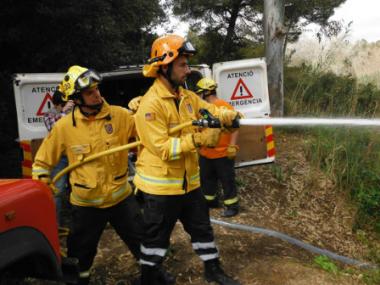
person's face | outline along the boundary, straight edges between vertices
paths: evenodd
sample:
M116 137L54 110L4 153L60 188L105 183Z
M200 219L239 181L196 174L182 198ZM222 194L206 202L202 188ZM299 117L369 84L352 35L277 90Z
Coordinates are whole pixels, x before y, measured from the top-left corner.
M82 91L82 97L84 102L83 103L90 106L92 105L96 105L102 103L102 99L98 86L94 86L94 87Z
M183 55L177 58L173 61L173 65L172 70L171 79L179 85L181 85L185 83L187 76L189 76L191 72L190 68L188 64L188 57Z
M207 94L206 95L205 94L203 98L206 102L211 103L212 102L211 98L212 100L211 95Z

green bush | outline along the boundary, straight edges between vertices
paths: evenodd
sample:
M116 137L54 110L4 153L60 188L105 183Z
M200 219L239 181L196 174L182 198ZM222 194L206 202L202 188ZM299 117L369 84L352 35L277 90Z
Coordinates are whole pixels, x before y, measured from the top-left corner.
M372 222L376 230L380 233L380 131L376 128L323 127L319 128L308 129L311 139L305 147L309 157L313 165L325 171L334 182L338 188L349 191L353 200L358 203L358 224ZM285 88L285 116L339 117L362 117L371 118L379 116L380 92L373 84L359 84L355 78L349 75L340 76L330 72L325 72L307 65L286 69Z
M290 67L285 70L285 114L290 116L301 115L316 116L350 116L371 117L379 114L380 92L373 83L359 84L356 79L350 75L337 75L332 72L320 70L309 65L304 64L299 67Z

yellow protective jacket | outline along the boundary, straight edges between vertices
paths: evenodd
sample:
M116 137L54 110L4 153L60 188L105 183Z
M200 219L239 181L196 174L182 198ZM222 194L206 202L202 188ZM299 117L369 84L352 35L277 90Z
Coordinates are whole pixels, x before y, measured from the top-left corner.
M193 92L180 87L179 91L180 97L180 101L177 108L175 97L166 87L160 79L156 79L154 83L141 100L139 108L135 116L136 127L138 134L143 146L141 147L136 164L136 174L134 179L134 183L139 190L147 193L159 195L180 195L200 187L198 159L198 154L195 148L190 151L183 152L181 148L181 136L189 133L193 133L197 131L195 127L188 127L177 133L172 135L168 134L170 128L172 128L182 123L200 118L199 111L200 108L205 108L215 115L218 115L219 111L215 105L209 104L201 99Z
M69 164L82 160L90 155L122 145L127 144L130 137L135 134L134 119L127 109L117 106L111 106L104 102L102 109L95 117L90 119L82 114L77 107L74 112L76 124L74 128L72 114L67 115L58 121L43 142L36 155L32 171L34 177L41 174L49 174L51 169L58 163L62 154L66 153L68 158ZM88 206L102 208L106 208L116 204L128 196L132 191L127 179L128 161L128 151L126 150L105 156L82 165L70 172L70 182L72 189L70 200L72 204L80 206Z

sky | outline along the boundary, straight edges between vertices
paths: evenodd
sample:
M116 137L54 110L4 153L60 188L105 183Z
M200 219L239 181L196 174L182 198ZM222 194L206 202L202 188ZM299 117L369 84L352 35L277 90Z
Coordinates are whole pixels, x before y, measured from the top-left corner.
M363 39L367 40L369 42L375 42L380 40L380 0L348 0L334 11L335 13L332 19L337 20L343 19L345 24L348 24L351 20L353 23L351 29L351 40L355 41Z
M371 43L380 40L380 0L348 0L343 4L335 9L335 14L330 18L336 20L343 20L345 25L352 21L350 37L348 38L353 41L364 39ZM175 27L173 32L184 36L187 34L188 26L186 23L182 23L173 17L171 23ZM165 30L162 28L157 30L159 34L164 34ZM312 25L309 29L316 29Z

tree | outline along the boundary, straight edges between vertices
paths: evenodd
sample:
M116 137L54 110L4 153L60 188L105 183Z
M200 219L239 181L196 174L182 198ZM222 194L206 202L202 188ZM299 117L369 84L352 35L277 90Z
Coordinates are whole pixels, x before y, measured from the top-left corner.
M314 23L320 25L320 29L316 35L319 39L323 35L330 37L338 34L342 28L342 24L338 21L328 19L333 15L335 8L339 7L343 3L347 0L315 0L311 1L295 0L285 0L285 26L287 30L285 38L284 53L288 42L293 42L297 40L305 27L311 23Z
M142 62L148 53L151 36L150 29L159 19L165 18L158 0L152 1L148 0L138 1L118 0L114 1L94 0L84 0L80 1L70 0L61 0L55 1L43 0L37 1L5 0L1 2L3 8L0 13L1 26L7 28L0 31L0 43L2 54L10 55L0 62L1 70L8 69L21 72L46 71L62 71L72 64L81 64L100 69L109 68L122 64Z
M2 0L0 14L0 51L1 55L0 68L0 86L2 87L0 99L0 119L3 123L0 133L0 146L3 150L2 155L13 148L19 147L15 141L17 134L17 125L16 110L12 90L12 74L24 72L64 72L70 65L77 64L94 68L100 71L112 69L120 65L143 63L148 56L152 40L155 36L151 31L152 27L166 19L162 8L158 0L142 0L138 1L124 0L114 0L110 1L100 0L57 0L53 1L47 0L32 1L18 0ZM6 168L8 176L15 177L15 169ZM13 163L16 167L20 163Z
M171 0L167 0L173 9L173 13L178 16L184 21L189 21L194 35L200 35L200 40L208 47L202 51L201 56L207 63L211 63L221 59L230 60L238 57L237 48L244 48L247 44L260 39L260 35L251 26L258 26L259 18L259 1L255 0L213 0L209 1L203 0L193 0L195 1L181 0L177 1Z
M268 75L268 88L270 99L272 116L283 116L283 107L284 103L283 92L283 51L285 31L284 28L284 0L266 0L264 4L264 19L265 41L265 51Z
M263 1L255 0L167 0L168 5L172 7L173 13L191 24L192 37L199 36L199 41L203 42L203 46L208 48L202 56L208 64L216 61L238 59L245 53L240 50L245 50L250 47L257 47L262 45L264 41L262 17L264 8ZM286 29L285 44L289 41L295 41L306 24L311 23L316 23L322 26L321 33L328 35L332 35L340 29L339 22L329 21L329 17L333 14L334 9L347 0L315 0L311 1L295 0L285 0L286 7L284 20Z
M182 0L172 0L168 2L172 5L174 14L178 15L184 20L189 20L192 26L192 31L189 35L192 41L197 42L201 52L197 59L205 60L209 64L218 61L223 61L244 58L242 51L246 51L248 47L255 48L263 44L263 27L265 27L265 52L268 68L268 84L271 101L272 113L277 116L283 116L283 59L288 41L296 41L305 26L311 23L316 23L320 25L321 29L317 36L321 37L322 33L328 36L335 35L341 30L340 22L328 21L335 8L346 0L315 0L311 1L295 0L264 0L264 7L262 2L257 0L196 0L192 1ZM265 7L266 22L262 22L262 15Z

